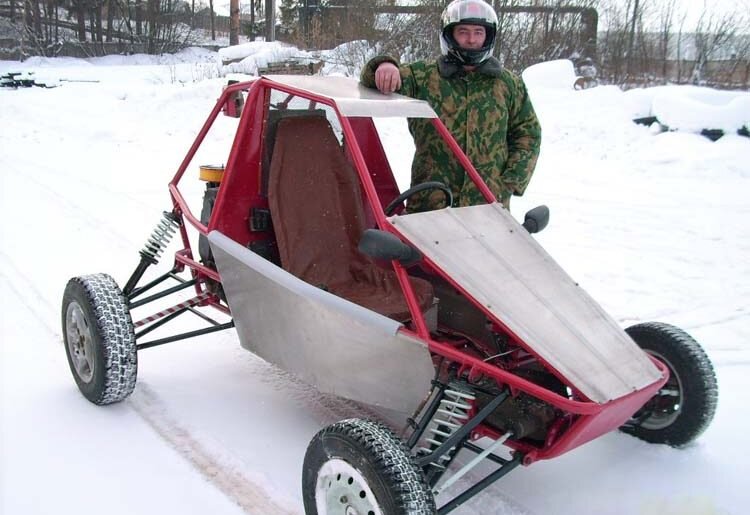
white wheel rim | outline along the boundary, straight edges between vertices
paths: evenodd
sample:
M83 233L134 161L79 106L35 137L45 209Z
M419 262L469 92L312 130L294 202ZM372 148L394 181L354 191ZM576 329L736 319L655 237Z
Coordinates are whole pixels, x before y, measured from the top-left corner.
M382 511L372 491L367 482L360 472L345 461L337 458L332 458L324 464L318 472L315 493L315 500L318 515L382 515Z
M68 306L66 314L66 332L68 349L71 361L75 369L76 373L83 382L88 383L93 379L95 364L93 349L94 345L91 331L88 320L80 305L73 300Z

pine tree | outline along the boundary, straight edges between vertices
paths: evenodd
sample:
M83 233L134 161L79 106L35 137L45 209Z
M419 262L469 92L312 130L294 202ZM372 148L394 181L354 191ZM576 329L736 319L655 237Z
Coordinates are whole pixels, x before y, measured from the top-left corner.
M280 14L280 23L282 27L286 32L290 32L296 29L299 17L298 14L298 10L301 6L299 0L281 0L281 5L279 6Z

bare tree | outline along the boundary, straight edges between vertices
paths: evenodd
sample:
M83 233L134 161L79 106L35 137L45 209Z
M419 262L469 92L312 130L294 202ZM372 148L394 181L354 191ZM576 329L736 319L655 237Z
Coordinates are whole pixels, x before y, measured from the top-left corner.
M736 37L738 29L734 15L718 15L713 12L708 12L705 7L696 27L695 38L695 63L691 76L691 81L695 84L701 83L704 79L704 71L707 63L712 57L716 57L720 50Z
M657 56L660 66L661 76L666 79L669 75L669 71L668 66L670 54L672 49L671 44L671 39L673 34L674 20L676 13L676 6L677 0L665 0L659 11L658 30Z

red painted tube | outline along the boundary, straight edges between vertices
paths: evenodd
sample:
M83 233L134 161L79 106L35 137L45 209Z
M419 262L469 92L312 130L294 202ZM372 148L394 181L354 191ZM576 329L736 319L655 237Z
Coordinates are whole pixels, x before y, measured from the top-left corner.
M431 120L433 125L449 146L455 156L459 161L472 180L485 198L488 203L493 203L498 201L474 167L471 162L457 143L443 123L437 118Z

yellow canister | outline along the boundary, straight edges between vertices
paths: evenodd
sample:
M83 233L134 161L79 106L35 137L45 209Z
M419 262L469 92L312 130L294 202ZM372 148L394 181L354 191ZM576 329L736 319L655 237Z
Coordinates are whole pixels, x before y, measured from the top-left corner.
M223 165L200 165L200 171L199 178L204 181L211 182L221 182L225 168Z

